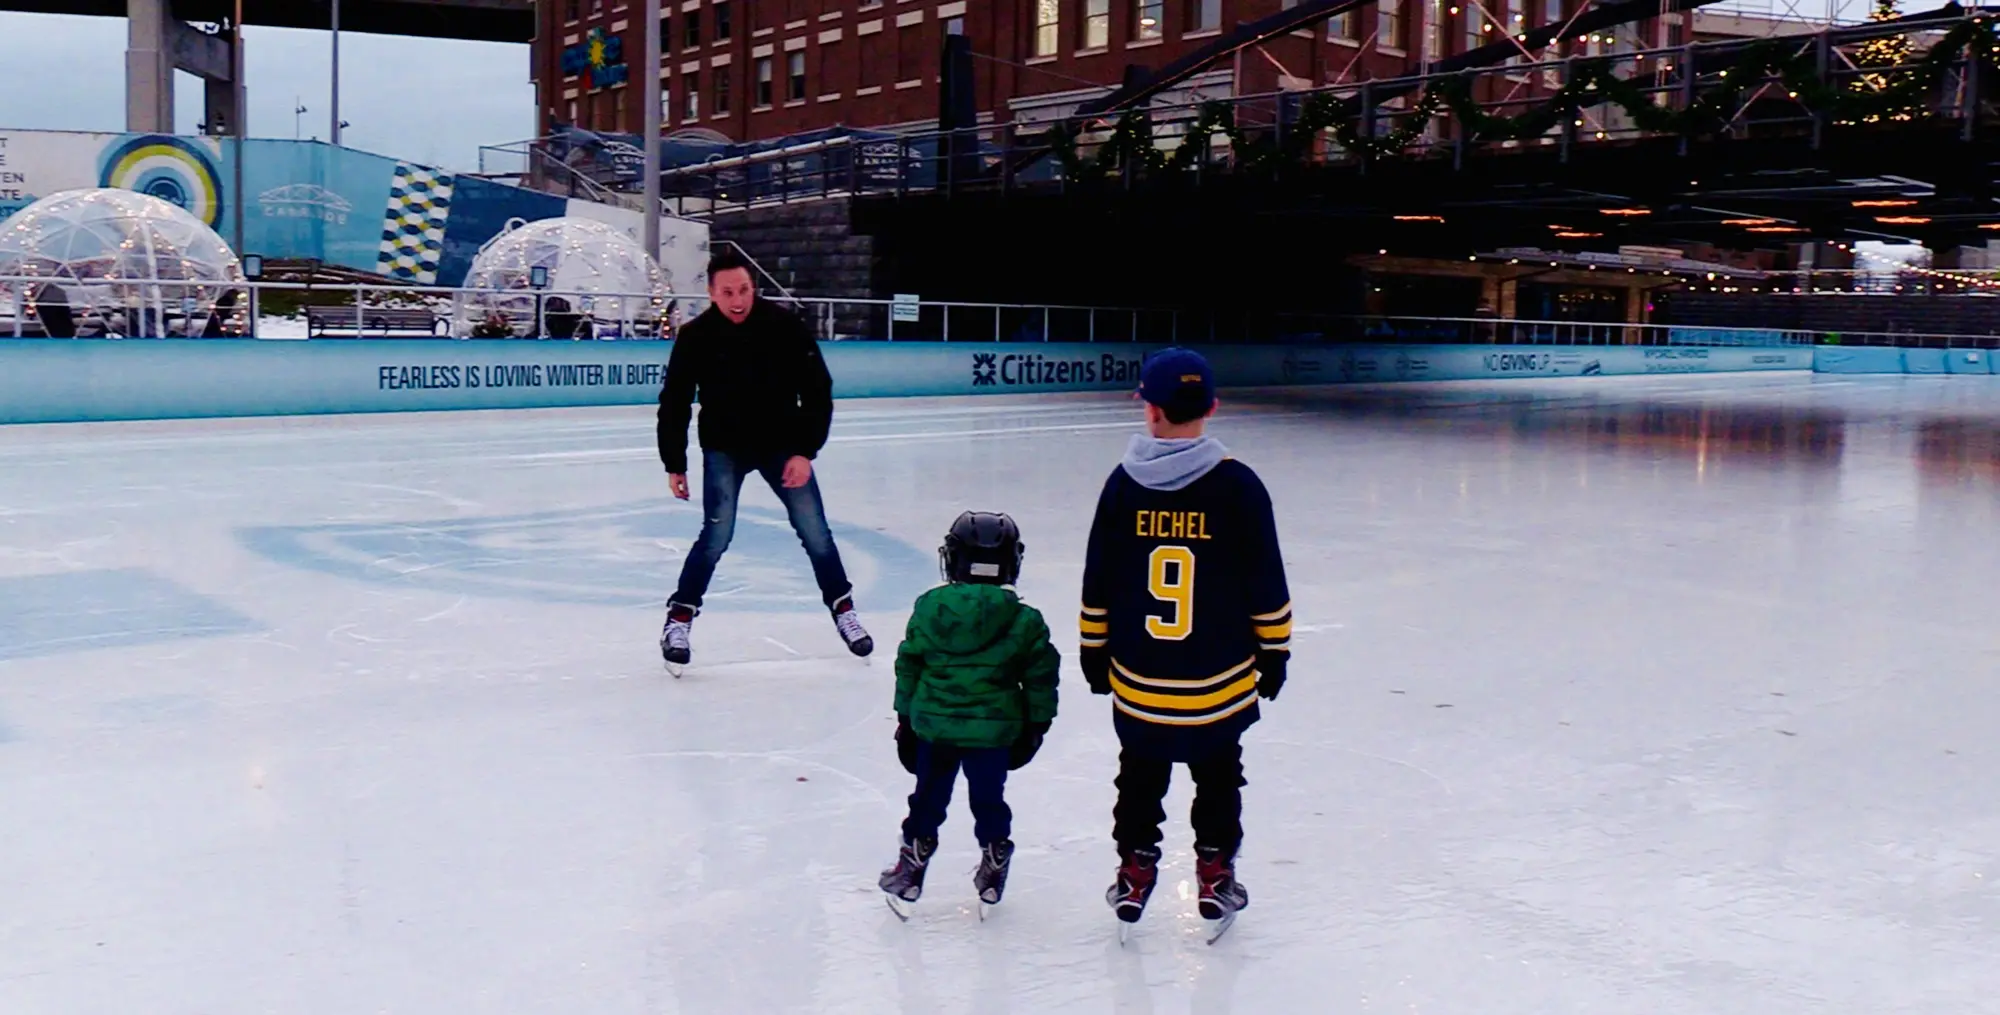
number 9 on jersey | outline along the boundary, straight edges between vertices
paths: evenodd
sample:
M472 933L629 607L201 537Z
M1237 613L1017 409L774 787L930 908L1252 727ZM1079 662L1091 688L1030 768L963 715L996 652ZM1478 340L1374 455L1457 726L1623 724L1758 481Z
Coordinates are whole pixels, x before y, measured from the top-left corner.
M1159 640L1180 641L1189 637L1193 629L1195 555L1189 547L1176 545L1160 545L1150 553L1148 587L1152 596L1171 606L1171 617L1147 615L1144 627L1152 637Z

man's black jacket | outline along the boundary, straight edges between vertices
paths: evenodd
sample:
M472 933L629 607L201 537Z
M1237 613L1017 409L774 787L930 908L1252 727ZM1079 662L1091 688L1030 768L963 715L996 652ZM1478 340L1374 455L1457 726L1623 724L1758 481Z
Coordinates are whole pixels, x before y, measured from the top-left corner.
M658 450L668 473L684 474L688 471L687 432L697 394L701 405L699 436L701 448L756 459L816 456L826 442L832 416L831 379L818 347L803 323L792 313L759 298L742 324L733 324L713 306L683 327L674 341L660 398L657 427Z

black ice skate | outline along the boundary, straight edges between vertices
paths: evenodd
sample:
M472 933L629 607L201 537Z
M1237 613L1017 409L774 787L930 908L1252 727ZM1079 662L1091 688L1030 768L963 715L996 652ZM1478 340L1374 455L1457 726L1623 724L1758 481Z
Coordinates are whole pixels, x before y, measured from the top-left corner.
M1156 884L1157 876L1157 864L1161 854L1157 848L1140 847L1121 850L1121 864L1117 871L1117 881L1105 891L1107 904L1111 906L1120 921L1120 942L1125 942L1131 925L1139 921Z
M833 620L840 635L850 651L857 657L868 657L875 647L872 638L860 623L851 597L844 597L831 607Z
M998 839L984 846L981 851L980 863L974 874L974 884L980 899L979 915L982 920L986 918L988 908L999 903L1003 896L1014 844L1009 839Z
M661 634L660 645L664 660L670 672L677 678L681 675L680 668L687 665L691 658L691 627L698 611L694 608L669 601L666 621Z
M878 885L885 892L889 908L902 920L907 921L911 914L911 905L921 897L928 863L938 844L935 839L910 840L906 838L902 843L896 865L882 873Z
M1209 921L1208 943L1213 944L1227 931L1240 911L1248 906L1249 898L1247 890L1235 877L1232 856L1225 855L1219 848L1197 846L1196 872L1199 885L1199 910L1204 920Z

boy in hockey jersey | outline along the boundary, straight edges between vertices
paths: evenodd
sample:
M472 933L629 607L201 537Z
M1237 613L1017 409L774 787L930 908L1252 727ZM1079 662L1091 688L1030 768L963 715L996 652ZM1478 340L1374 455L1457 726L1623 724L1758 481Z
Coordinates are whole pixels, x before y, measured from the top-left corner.
M1234 877L1234 859L1241 840L1242 732L1259 718L1258 698L1274 699L1286 680L1291 624L1291 605L1269 496L1257 476L1204 431L1216 404L1214 373L1200 354L1171 348L1155 355L1142 367L1141 388L1150 436L1136 435L1101 493L1086 552L1081 623L1081 663L1093 693L1114 695L1114 723L1121 742L1114 834L1122 863L1106 899L1126 924L1138 921L1156 882L1164 796L1174 763L1186 763L1196 788L1192 814L1202 915L1223 929L1248 902L1248 893Z
M1008 771L1022 767L1035 755L1056 713L1059 654L1050 643L1047 625L1038 610L1022 602L1013 588L1025 552L1016 525L1006 514L965 512L955 521L940 550L940 564L946 583L919 597L897 656L895 704L899 759L918 780L909 801L898 861L879 878L892 910L905 919L922 892L924 879L959 771L963 769L982 858L973 878L983 908L1001 901L1012 852L1010 811L1003 796Z

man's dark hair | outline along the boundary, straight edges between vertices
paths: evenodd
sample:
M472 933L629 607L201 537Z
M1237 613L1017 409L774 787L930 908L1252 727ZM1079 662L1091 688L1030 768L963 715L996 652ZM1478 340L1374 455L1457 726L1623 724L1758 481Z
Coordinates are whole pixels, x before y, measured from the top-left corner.
M707 266L707 275L712 280L721 273L732 270L741 269L752 275L752 281L754 282L754 271L748 258L734 247L722 247L712 253Z
M1214 401L1210 400L1205 403L1200 393L1185 393L1177 396L1161 408L1169 423L1176 425L1183 425L1202 418L1214 408Z

